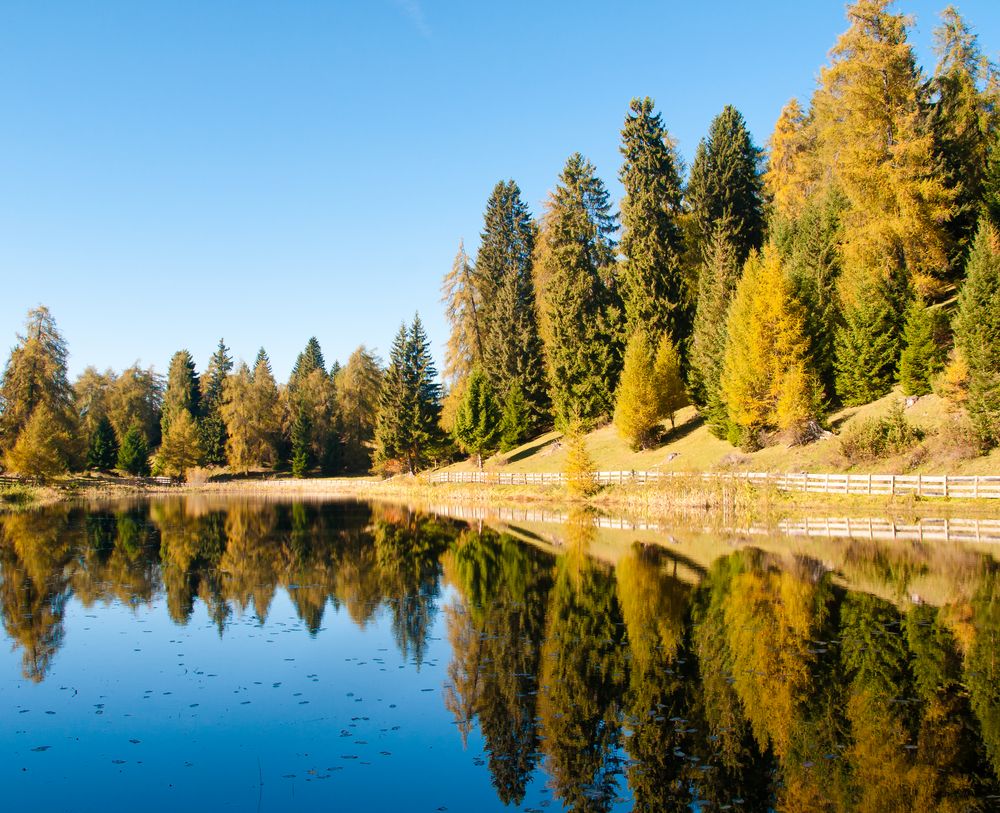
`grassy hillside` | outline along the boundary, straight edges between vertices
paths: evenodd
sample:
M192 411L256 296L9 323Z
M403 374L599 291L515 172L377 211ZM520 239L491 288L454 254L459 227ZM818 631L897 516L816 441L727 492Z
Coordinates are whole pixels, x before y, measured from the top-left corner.
M905 413L907 420L924 431L924 440L903 454L853 466L841 453L841 435L855 424L870 417L883 415L902 397L898 389L884 398L866 405L841 409L830 416L831 434L814 442L799 446L776 445L751 453L744 453L712 435L691 406L678 413L676 429L667 435L658 447L633 453L610 424L590 432L585 440L598 470L642 470L687 471L730 470L795 472L856 471L877 473L976 474L1000 474L1000 449L987 456L976 455L971 449L967 428L948 413L942 400L935 395L922 396ZM566 460L559 432L549 432L512 451L489 458L486 469L523 472L561 471ZM474 461L468 460L454 464L453 469L474 469Z

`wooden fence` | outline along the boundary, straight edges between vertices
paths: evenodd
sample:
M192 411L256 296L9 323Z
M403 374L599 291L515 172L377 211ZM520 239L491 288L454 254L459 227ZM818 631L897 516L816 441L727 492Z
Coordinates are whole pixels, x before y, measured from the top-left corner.
M832 494L885 496L911 495L921 497L988 499L1000 499L1000 476L864 474L808 473L791 474L747 472L743 473L709 473L693 474L678 472L641 471L601 471L594 474L598 484L641 484L668 481L672 479L690 479L744 481L762 485L769 485L781 491ZM563 473L459 471L440 471L429 474L430 482L505 485L561 485L567 481Z

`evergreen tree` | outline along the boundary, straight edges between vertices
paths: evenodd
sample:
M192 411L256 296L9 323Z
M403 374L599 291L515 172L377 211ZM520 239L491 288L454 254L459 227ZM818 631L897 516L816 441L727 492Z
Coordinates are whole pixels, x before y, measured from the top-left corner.
M956 191L955 206L949 223L952 276L960 275L975 230L983 199L991 141L998 128L1000 113L996 70L982 54L977 39L954 6L948 6L941 14L942 24L934 33L938 60L931 86L937 100L933 110L933 126L937 149L944 166L948 185Z
M345 465L349 471L367 471L371 463L371 447L374 437L379 395L382 379L381 361L362 345L354 351L336 380L337 398L343 435Z
M226 425L221 415L220 410L224 396L225 383L233 368L233 361L223 340L220 339L217 349L211 358L205 373L201 380L202 391L200 404L199 427L200 442L205 463L209 465L226 465Z
M897 268L894 272L873 282L866 283L853 302L844 309L842 326L836 331L835 346L836 350L835 371L837 394L846 405L854 405L866 403L887 394L896 379L897 366L902 348L902 335L906 309L912 296L903 268Z
M138 423L143 433L148 446L155 446L160 442L161 432L161 412L164 396L164 383L162 377L155 373L152 368L144 370L134 364L117 376L111 385L107 397L107 413L121 444L133 423Z
M535 246L536 228L516 182L497 182L487 203L481 240L476 262L476 271L482 295L481 320L483 334L481 363L484 371L499 399L505 401L516 381L529 408L528 425L532 431L540 429L548 420L550 405L546 384L544 359L535 304L536 298L533 276L533 254Z
M380 390L376 417L373 461L374 465L385 469L403 457L403 450L408 443L408 427L407 420L410 413L404 370L406 363L407 330L405 324L401 324L391 347L388 367L383 377Z
M127 431L124 435L119 450L117 460L118 469L134 476L149 476L149 454L144 431L137 421Z
M578 153L569 158L549 203L543 223L535 265L536 289L540 302L541 325L548 368L550 392L557 424L565 426L573 419L590 421L612 413L613 396L621 366L622 328L620 301L614 285L614 243L612 238L616 225L605 188L590 163Z
M969 256L966 280L960 292L958 313L955 323L955 340L968 368L968 397L966 406L979 440L987 449L1000 445L1000 231L992 224L983 220Z
M988 219L995 227L1000 228L1000 131L994 139L989 153L989 157L983 184L983 198L981 207L982 215Z
M656 351L653 370L657 394L657 400L659 417L668 419L671 424L671 429L675 428L675 412L688 404L688 398L681 372L681 362L678 350L668 333L663 333Z
M707 137L699 143L691 170L686 196L694 220L696 247L701 254L709 245L718 220L728 218L737 261L741 265L751 250L761 245L764 233L763 184L760 171L761 151L753 142L743 117L734 107L727 105L712 122Z
M84 437L91 439L102 419L108 415L108 404L110 392L116 377L111 369L101 374L92 366L88 366L73 384L73 394L79 432Z
M954 198L935 155L933 134L925 113L927 97L907 34L907 18L889 11L891 0L857 0L847 10L850 26L831 51L832 63L821 71L820 84L813 98L812 113L816 121L817 150L824 175L832 179L850 202L844 216L844 256L849 296L866 289L872 278L890 273L897 265L906 268L915 286L925 297L939 294L949 258L949 236L945 225L952 214Z
M515 381L509 390L503 405L501 420L501 429L499 449L503 452L509 451L517 447L528 438L531 424L531 415L520 383Z
M5 464L8 469L18 474L45 479L61 474L65 474L69 469L71 460L67 453L72 447L72 440L65 427L64 417L54 413L45 401L40 401L32 411L26 423L18 434L17 439L12 448L6 453Z
M319 342L314 336L308 340L306 347L298 356L294 364L288 384L289 390L295 391L308 376L315 370L322 370L326 374L326 365Z
M333 471L338 464L339 446L336 423L337 419L336 388L326 369L320 345L315 338L311 338L303 352L298 356L284 394L286 403L286 430L289 434L300 409L307 409L309 413L311 448L311 465L319 465L324 474Z
M180 408L170 421L167 429L164 433L161 445L157 454L157 470L168 476L175 476L184 479L188 470L201 464L203 459L197 423L188 411Z
M761 443L763 431L775 428L800 433L805 423L816 417L818 409L815 405L815 385L808 367L808 345L804 331L804 316L793 296L776 248L769 244L760 255L754 254L749 258L734 297L727 321L727 339L720 385L733 431L729 437L745 448L755 448Z
M77 422L72 389L67 376L67 346L47 308L41 306L28 312L24 335L19 335L17 344L12 350L0 384L0 452L11 451L38 405L45 405L48 413L35 426L35 431L43 426L53 428L63 446L55 450L55 456L68 468L79 459L81 450L76 438ZM39 458L39 464L44 468L49 465Z
M725 350L727 316L730 304L740 278L740 266L730 221L725 218L716 222L714 231L699 272L699 295L690 352L690 389L692 399L706 419L713 434L719 437L726 437L728 430L728 412L721 394L720 381Z
M87 459L87 468L108 471L115 467L118 453L118 443L111 422L105 414L98 422L90 437Z
M655 357L645 330L637 330L630 339L626 348L623 370L618 386L614 416L614 424L619 433L629 444L634 452L652 445L657 436L661 417L658 388L654 371Z
M483 371L475 367L470 375L467 390L455 418L454 436L459 445L465 452L476 455L478 467L483 469L483 456L497 448L501 433L501 415L491 386Z
M199 379L193 359L187 350L179 350L172 358L169 366L166 389L163 399L161 421L161 434L165 437L171 424L182 411L193 419L197 419L200 414L200 404L201 396Z
M291 431L292 453L291 465L293 477L302 478L310 471L314 464L312 449L312 428L310 416L310 411L306 405L300 404L295 414L295 418Z
M651 99L633 99L623 127L621 152L625 160L620 175L625 191L621 209L622 228L620 278L628 332L631 336L640 327L658 334L667 331L674 342L679 344L685 341L690 332L690 311L691 297L682 264L684 250L682 232L678 221L682 212L681 163L676 151L676 145L665 129Z
M940 309L931 309L924 306L918 299L914 299L907 309L902 339L903 345L899 363L899 379L904 395L925 395L932 391L931 384L932 378L944 368L945 348L942 338L948 327L942 322Z

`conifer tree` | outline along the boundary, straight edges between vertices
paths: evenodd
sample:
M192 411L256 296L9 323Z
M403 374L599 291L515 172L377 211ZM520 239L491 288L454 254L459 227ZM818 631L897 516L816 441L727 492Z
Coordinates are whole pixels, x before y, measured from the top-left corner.
M679 160L675 143L666 130L652 100L633 98L623 127L621 152L625 160L619 175L626 191L621 208L622 232L620 248L624 256L619 270L628 333L632 336L639 327L657 334L667 331L675 343L683 343L690 333L691 313L691 298L682 263L684 251L682 231L679 222L682 212L682 191Z
M989 151L989 156L983 183L983 198L981 206L982 216L987 218L995 227L1000 228L1000 128Z
M86 463L88 468L103 471L108 471L115 467L118 453L118 442L110 421L105 414L99 420L90 437Z
M968 394L966 406L979 440L987 449L1000 445L1000 231L984 218L970 252L965 281L960 292L958 313L955 323L955 340L968 369Z
M289 434L300 409L308 409L311 444L311 465L319 465L324 473L332 472L338 464L339 446L336 423L337 417L336 388L325 367L325 363L319 343L315 338L311 338L295 364L284 394L286 403L286 430Z
M186 409L178 409L169 422L168 429L164 432L162 442L157 454L157 470L168 476L174 476L184 479L188 470L201 464L203 459L197 423Z
M134 476L149 476L149 453L144 430L137 421L125 433L121 442L116 463L118 469Z
M76 437L77 421L73 400L73 392L67 377L67 346L48 309L42 306L28 311L24 335L19 335L17 344L12 350L0 384L0 452L11 451L37 406L45 405L47 414L35 424L34 431L42 427L53 428L63 446L55 450L55 457L67 468L76 463L82 451ZM36 460L41 467L52 469L44 454ZM52 445L46 442L46 449Z
M749 258L734 297L727 321L727 338L721 381L721 390L733 430L729 438L745 448L758 448L765 431L776 428L801 433L804 424L816 417L815 383L808 367L808 344L805 336L803 314L793 296L776 247L770 244L765 246L762 254L754 254Z
M726 329L728 309L740 278L741 266L738 259L730 221L725 218L716 222L715 229L699 271L699 295L690 352L690 388L692 399L706 419L713 434L719 437L726 437L728 432L728 411L721 394L720 381L726 342Z
M545 375L545 366L537 316L533 271L533 256L536 240L536 228L516 182L497 182L487 203L476 265L476 271L482 296L481 319L483 335L481 364L498 398L505 401L514 383L518 382L529 411L526 421L531 430L537 430L548 421L550 408Z
M288 384L290 390L295 391L308 376L315 370L322 370L326 374L325 360L319 342L314 336L308 340L306 347L298 356L293 367Z
M221 338L218 346L209 363L201 382L202 390L200 404L199 433L204 462L209 465L224 465L226 461L226 426L220 411L224 396L225 383L233 368L233 359Z
M362 345L354 351L336 380L337 398L343 435L345 464L349 471L367 471L371 463L371 445L374 438L376 416L382 379L382 372L380 360Z
M634 451L649 447L655 441L661 417L659 397L654 370L655 358L648 336L644 330L637 330L630 339L626 348L623 370L618 386L614 416L614 425L619 433Z
M478 468L483 469L483 456L495 450L499 442L501 431L501 415L491 385L481 369L475 367L470 375L464 397L456 415L454 431L454 436L460 447L467 453L476 455Z
M681 369L680 355L668 332L661 336L655 355L653 372L656 386L659 417L668 419L671 424L671 429L675 428L675 413L689 403Z
M622 325L620 301L614 286L614 243L612 238L616 225L605 187L589 162L578 153L569 158L549 202L542 226L535 265L535 279L553 410L558 425L565 426L572 420L592 421L613 411L613 394L621 367Z
M874 277L886 275L899 266L906 268L915 286L925 297L939 294L949 258L949 236L945 225L952 214L954 198L935 155L933 134L926 115L926 93L907 34L907 18L888 10L892 0L856 0L848 9L849 29L840 37L831 52L832 63L821 71L819 88L813 98L812 113L816 121L817 148L824 173L834 181L850 203L844 215L844 256L848 298L865 289Z
M751 250L761 245L764 233L763 184L760 171L761 151L754 144L743 117L734 107L727 105L712 122L707 137L699 143L692 166L686 194L687 202L694 218L696 247L700 255L707 248L719 219L728 218L737 261L741 265Z
M111 369L102 374L98 372L95 367L89 365L73 384L73 392L78 428L82 436L88 439L92 438L101 420L108 415L108 405L109 395L116 377Z
M229 468L237 472L246 472L260 463L256 428L254 424L257 417L252 395L253 381L249 367L242 362L234 375L227 377L223 387L223 399L219 409L220 416L224 423L226 434L226 457Z
M816 129L812 117L803 110L798 100L793 98L782 110L769 142L769 161L763 179L773 210L773 216L779 221L794 221L801 213L807 201L816 193L819 182L819 169L816 153Z
M566 488L569 495L573 497L584 498L594 493L597 489L596 474L594 463L586 444L586 437L583 425L578 421L571 421L563 437L563 442L567 448L565 467Z
M896 379L897 369L902 346L902 334L906 311L912 295L903 269L897 267L894 272L884 277L865 283L852 303L843 309L843 323L836 332L835 345L836 352L835 365L836 390L839 397L846 405L857 405L869 402L888 393Z
M931 383L934 376L943 369L945 358L945 347L942 339L948 327L942 322L940 309L931 309L924 306L918 299L914 299L907 310L902 338L903 346L899 363L899 379L904 395L925 395L932 391Z
M111 385L107 397L107 412L120 443L124 442L124 438L134 422L139 424L148 446L155 446L160 442L161 432L161 411L164 395L164 383L162 377L154 372L152 368L144 370L134 364L117 376Z
M292 454L291 463L292 475L297 478L302 478L310 471L314 464L312 449L312 427L309 408L303 404L299 404L296 410L291 432Z
M982 54L977 39L954 6L949 6L941 13L942 25L934 31L938 60L931 85L936 101L933 110L933 123L936 145L945 169L948 185L955 190L956 197L949 228L952 252L951 267L953 276L960 274L974 234L983 200L991 141L998 131L1000 108L996 70Z
M444 279L441 287L442 301L445 306L445 315L450 327L450 332L446 350L444 377L453 388L468 377L474 367L483 361L483 331L482 318L483 296L481 281L477 272L464 248L464 242L461 242L451 269Z
M182 412L186 413L190 418L195 419L200 415L200 405L201 395L199 377L196 371L194 361L188 350L179 350L172 358L168 370L167 383L162 405L161 428L162 436L166 435L173 420Z
M18 434L16 441L5 457L5 465L9 470L22 475L44 479L66 473L70 467L71 460L67 453L72 447L72 440L66 428L63 417L54 413L46 401L40 401L31 412L26 423Z
M404 371L406 363L407 330L405 324L401 324L391 347L388 366L382 380L379 396L375 430L373 464L384 469L403 457L403 450L408 443L408 419L410 408Z
M503 405L501 420L501 433L499 447L500 451L505 452L512 450L525 441L528 437L531 424L531 417L526 400L519 382L515 381L509 390Z

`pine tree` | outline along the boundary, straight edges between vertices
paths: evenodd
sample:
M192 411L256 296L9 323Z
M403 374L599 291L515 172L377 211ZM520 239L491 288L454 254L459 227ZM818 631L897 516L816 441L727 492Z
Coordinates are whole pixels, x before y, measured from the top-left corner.
M312 449L312 426L310 416L310 411L306 405L300 404L295 413L295 419L291 429L292 452L291 464L293 477L302 478L310 471L314 464Z
M970 253L966 272L967 276L959 295L959 306L955 326L955 340L968 369L968 395L966 406L979 440L987 449L1000 445L1000 230L984 219L980 227Z
M640 327L658 334L667 331L675 343L683 343L691 331L691 296L682 263L684 251L682 231L679 224L682 208L681 163L676 151L676 144L666 130L651 98L633 99L623 127L621 152L625 160L620 175L625 191L621 209L622 228L620 278L628 332L631 336Z
M981 52L976 37L954 7L949 5L941 14L943 24L934 32L938 60L931 86L937 100L933 110L934 139L946 173L948 184L956 193L954 209L948 225L952 250L951 268L953 278L961 273L976 226L984 195L991 140L1000 123L1000 101L997 85L997 72Z
M745 448L758 448L766 431L775 428L799 431L802 424L816 417L815 386L811 372L807 370L808 346L804 331L804 316L793 296L776 247L770 244L765 246L763 253L749 257L734 297L727 321L727 340L721 380L721 390L733 431L731 438ZM807 405L804 415L798 406Z
M284 394L286 406L285 414L286 430L289 434L300 409L308 409L311 441L311 465L319 465L324 474L332 472L338 464L339 452L339 440L336 429L337 411L335 384L328 374L320 346L316 338L311 338L303 352L298 356Z
M108 471L115 467L118 453L118 443L111 423L106 415L99 420L90 437L86 464L88 468L103 471Z
M201 393L199 379L193 359L187 350L179 350L172 358L169 366L166 389L163 399L161 421L161 434L165 437L173 420L183 411L192 419L197 419L200 414Z
M468 386L456 417L454 431L454 436L460 447L467 453L476 455L478 468L483 469L483 456L497 449L501 432L501 415L491 385L481 369L475 367L469 377Z
M200 444L203 452L204 462L208 465L226 465L226 425L220 413L220 409L224 396L225 383L233 368L233 361L223 340L220 339L217 349L211 358L205 373L201 380L202 390L200 404L199 427Z
M366 472L371 464L371 446L374 438L376 416L382 379L381 361L362 345L354 351L336 380L337 396L344 442L345 465L349 471Z
M201 464L203 459L197 423L188 411L180 408L170 421L167 429L164 433L161 445L157 454L157 470L168 476L174 476L184 479L188 470Z
M503 405L501 420L501 431L499 447L501 452L507 452L517 447L528 438L531 424L531 416L528 405L519 382L515 381L510 388Z
M911 293L903 268L897 268L893 273L866 284L856 296L854 303L844 308L842 326L836 331L835 346L836 351L835 368L836 391L839 397L846 405L858 405L877 399L890 391L896 378L897 368L902 347L902 335L906 309L911 299Z
M680 353L668 333L663 333L656 351L653 370L657 393L658 412L660 419L668 419L671 424L671 429L675 428L675 413L689 403L681 369Z
M924 306L918 299L914 299L907 309L902 339L903 347L899 363L899 379L904 395L925 395L932 391L931 383L934 376L944 368L945 348L941 336L947 331L947 326L942 324L940 309L931 309Z
M314 336L308 340L306 347L299 355L294 364L288 384L290 390L295 391L308 376L315 370L322 370L326 374L326 365L319 342Z
M823 69L811 108L817 126L817 149L824 174L831 177L850 203L844 215L844 256L848 298L865 289L873 278L887 274L898 265L906 268L916 289L926 297L939 293L948 264L950 241L945 224L952 215L954 198L935 155L933 134L926 115L927 95L907 35L907 18L889 11L890 0L858 0L847 9L850 26L831 51L832 63Z
M740 278L741 267L738 258L730 221L725 218L716 222L714 231L699 272L699 296L690 353L690 388L692 399L706 419L713 434L719 437L726 437L728 432L728 411L722 398L720 384L726 341L727 316L730 304Z
M648 336L644 330L637 330L630 339L625 352L624 365L617 392L614 424L618 432L629 444L633 451L649 447L656 440L661 414L657 384L654 370L655 358Z
M613 394L621 367L622 325L620 301L614 286L614 243L612 238L616 225L605 187L596 174L593 166L578 153L569 158L549 201L540 236L535 265L535 279L553 410L558 425L566 426L570 420L592 421L613 411Z
M386 469L402 458L404 449L408 443L407 430L407 419L410 413L404 370L406 362L407 331L405 324L401 324L391 347L388 367L383 377L379 395L375 429L373 462L375 466Z
M24 335L18 335L18 342L12 350L0 384L0 452L11 451L35 409L44 404L47 410L44 421L36 422L36 429L42 425L52 427L64 446L56 450L56 457L68 468L77 462L82 452L77 437L77 421L72 389L67 376L67 346L47 308L39 307L28 312ZM40 457L37 462L44 468L47 464Z
M701 255L708 247L719 220L728 218L737 262L741 265L751 250L761 245L764 232L763 185L760 171L761 151L754 144L743 117L734 107L727 105L711 124L707 138L699 143L691 170L686 197L694 219L696 248Z
M516 381L520 386L529 409L528 420L531 430L538 430L547 422L551 405L548 398L542 344L539 332L533 274L533 256L536 240L536 228L516 182L497 182L487 203L476 265L476 270L482 295L481 320L483 335L481 364L499 400L505 400Z
M134 476L149 476L149 454L144 431L137 421L127 430L122 439L120 446L116 464L118 469Z
M6 453L5 464L9 470L22 475L47 479L57 475L64 474L69 470L71 461L66 451L72 448L72 440L65 427L64 417L53 412L46 401L40 401L31 412L26 423L18 434L17 439L12 448Z

